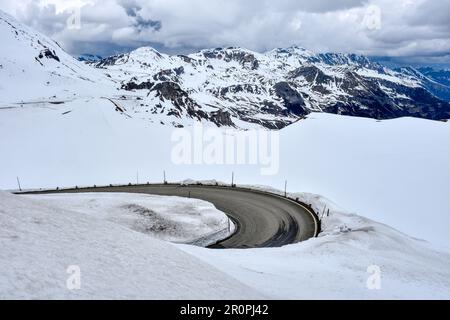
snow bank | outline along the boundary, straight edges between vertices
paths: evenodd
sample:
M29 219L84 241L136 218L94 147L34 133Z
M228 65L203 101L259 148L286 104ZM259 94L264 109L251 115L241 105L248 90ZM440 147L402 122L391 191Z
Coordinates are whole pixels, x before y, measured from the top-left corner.
M225 299L262 298L255 291L220 272L216 269L183 252L174 246L130 229L91 215L62 209L36 199L0 192L0 293L0 299L10 298L41 299L206 299ZM68 274L67 271L72 272L80 267L80 289L68 290L67 282L74 273ZM78 283L69 281L71 285Z
M142 227L146 222L136 218L136 213L127 209L130 204L156 213L167 220L172 219L175 225L192 222L189 213L186 218L170 217L172 212L193 204L197 200L142 195L114 194L72 194L16 196L0 191L0 269L0 298L96 298L221 299L225 298L338 299L450 299L450 253L439 249L424 241L415 239L384 225L354 214L347 213L326 198L308 193L296 193L288 195L312 204L316 211L326 213L322 216L322 232L318 238L279 248L228 250L212 250L183 244L171 245L142 233ZM81 267L81 290L67 290L68 267L73 265ZM210 214L218 213L201 200L200 209L201 220ZM379 285L374 288L366 286L375 271L379 270ZM282 193L272 188L247 186L277 193ZM173 236L169 233L160 238Z
M86 193L82 194L26 195L26 197L39 200L56 208L65 209L89 215L125 226L133 230L150 235L161 240L207 246L229 236L234 230L234 223L232 228L228 229L228 218L224 213L216 209L213 204L202 200L177 197L122 193Z
M357 215L342 212L330 201L322 197L310 194L290 194L312 204L316 209L325 207L330 208L330 216L325 214L322 221L323 231L318 238L313 238L307 241L279 248L235 250L208 250L181 245L177 247L204 260L269 297L279 299L450 299L450 254L436 249L426 242L412 238L387 226ZM379 274L379 282L372 282Z

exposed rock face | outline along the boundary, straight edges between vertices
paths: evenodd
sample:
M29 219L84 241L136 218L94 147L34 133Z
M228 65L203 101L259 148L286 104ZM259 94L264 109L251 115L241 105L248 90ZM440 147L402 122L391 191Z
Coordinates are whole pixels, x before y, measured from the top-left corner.
M154 85L150 91L155 93L157 98L158 98L163 102L170 101L173 107L169 109L168 116L173 115L180 118L184 115L199 120L204 119L208 119L207 113L202 110L200 105L199 105L192 99L189 96L178 84L171 82L164 82Z
M231 47L224 51L222 48L218 48L211 50L205 50L202 52L204 57L208 59L217 59L222 60L226 62L236 61L241 64L241 66L247 69L255 70L259 68L259 63L254 54L240 50L241 49Z
M163 83L159 83L153 87L152 91L157 91L158 95L163 99L167 99L172 101L174 102L178 100L179 99L189 98L187 93L181 89L181 88L178 84L171 82L161 82Z
M141 90L146 89L150 90L153 86L155 84L148 80L149 81L138 83L134 82L133 79L131 81L126 83L122 85L122 89L130 91L133 90ZM134 79L135 81L138 79Z
M100 68L105 67L117 65L117 63L120 59L125 58L128 56L125 54L120 54L120 55L109 57L103 59L99 61L95 61L90 63L94 63L96 67Z
M51 51L50 49L46 48L45 49L41 51L38 57L39 59L43 59L45 57L49 59L53 59L59 62L60 62L60 60L58 56L56 55L55 51Z
M284 105L289 113L292 113L293 115L302 116L308 114L309 112L306 107L304 100L301 94L297 91L291 88L288 82L280 82L275 84L274 88L277 95L283 99Z
M231 119L231 116L229 112L227 111L218 110L218 111L211 112L210 115L209 119L218 126L223 126L236 127Z

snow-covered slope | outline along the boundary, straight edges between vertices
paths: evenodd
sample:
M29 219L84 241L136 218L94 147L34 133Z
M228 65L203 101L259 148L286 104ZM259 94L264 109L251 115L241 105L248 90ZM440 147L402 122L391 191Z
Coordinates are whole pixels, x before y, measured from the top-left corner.
M208 119L220 125L243 127L243 123L256 123L269 128L282 128L313 111L385 119L407 116L414 116L432 119L448 119L450 115L450 106L447 102L439 100L424 88L421 77L407 73L397 72L372 62L367 57L351 54L316 54L299 47L292 47L285 49L277 49L261 54L240 48L222 48L203 50L195 54L172 56L160 53L153 48L143 47L129 53L107 58L90 64L96 67L104 69L107 74L121 83L121 87L133 94L140 94L142 101L138 106L131 107L137 112L160 113L185 117Z
M111 81L103 74L81 62L76 60L62 49L51 39L18 22L13 18L0 10L0 36L1 40L0 53L0 102L17 103L33 101L52 101L56 103L61 101L74 99L78 97L95 94L99 92L111 90Z
M450 238L447 230L450 220L447 198L450 187L450 148L450 123L409 118L384 121L319 113L310 114L306 119L279 131L279 152L271 153L272 164L279 164L279 170L268 176L261 175L262 168L267 168L269 164L260 160L255 164L186 163L181 165L172 161L172 151L178 143L173 141L173 135L182 133L196 139L208 139L205 135L198 135L192 128L175 129L170 126L129 118L116 111L107 99L95 99L81 103L74 101L56 107L49 104L0 109L0 189L18 189L17 176L23 188L51 188L72 186L121 184L135 183L137 171L141 182L163 182L163 169L169 181L182 181L188 178L200 180L209 179L231 182L231 171L235 172L235 182L241 184L259 184L280 187L288 180L288 191L305 191L328 196L346 209L387 224L411 235L450 246ZM237 137L246 133L222 127L215 134ZM205 148L211 145L207 140L203 140ZM205 127L203 133L207 133L209 129Z
M450 299L450 252L440 250L423 241L412 238L387 226L354 214L348 214L323 197L309 194L290 194L314 205L316 210L321 210L325 205L331 209L329 216L324 215L322 222L323 231L318 238L280 248L229 250L225 253L219 250L209 250L187 246L178 246L182 249L200 258L262 293L276 299Z
M128 208L115 206L123 202L141 205L144 201L147 209L157 211L166 218L185 207L175 208L172 198L116 195L118 199L103 194L86 194L19 196L0 192L0 270L0 298L55 299L104 299L132 298L143 299L255 299L261 298L282 299L448 299L450 284L450 253L403 234L387 226L362 217L344 212L328 200L312 194L289 194L313 205L317 212L325 205L330 209L329 215L324 215L322 221L323 231L319 238L313 238L308 241L279 248L228 250L213 250L184 245L174 245L154 239L151 233L136 232L131 225L118 218L128 216ZM78 282L71 282L79 269L80 289L69 289ZM101 209L114 208L109 220ZM170 211L159 211L163 202L170 206ZM192 210L202 212L203 203L198 207L193 203Z
M261 298L260 294L207 264L196 259L167 243L89 214L62 209L40 201L0 192L0 299L7 299L228 299ZM67 283L76 285L77 281L71 282L72 277L78 269L80 273L80 289L68 290Z
M68 208L81 214L89 214L97 218L116 223L137 231L162 240L180 243L185 243L202 246L207 246L229 236L234 230L234 225L223 212L216 209L212 204L202 200L177 197L166 197L150 195L119 193L94 193L96 194L87 193L83 194L32 195L26 197L36 199L41 202L63 210Z

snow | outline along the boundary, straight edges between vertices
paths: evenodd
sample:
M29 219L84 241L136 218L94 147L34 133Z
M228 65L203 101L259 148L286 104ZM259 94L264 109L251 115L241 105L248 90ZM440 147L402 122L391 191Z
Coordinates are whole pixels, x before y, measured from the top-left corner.
M330 201L322 197L309 194L290 194L321 208L325 205L331 209L329 218L325 215L323 219L323 231L320 236L300 243L277 248L234 250L209 250L182 245L177 246L190 254L202 259L245 284L273 299L450 299L450 253L436 249L426 242L412 238L387 226L357 215L343 212ZM380 270L379 287L368 287L373 270Z
M416 87L420 86L420 83L414 78L409 79L411 78L401 77L400 73L390 72L390 74L383 74L371 69L358 69L357 72L360 75L366 77L371 77L389 81L395 83L401 84L406 86L415 87Z
M167 197L151 195L120 193L84 193L79 194L33 195L27 196L62 210L66 209L83 214L88 214L100 219L113 222L161 240L207 246L231 235L234 231L234 225L230 220L230 230L227 216L216 208L210 203L197 199L192 199L177 197Z
M30 188L135 182L137 169L141 181L162 182L162 171L166 170L169 181L181 181L191 176L190 184L195 180L230 181L233 170L237 184L252 184L282 186L287 176L289 190L325 194L347 210L340 209L319 197L302 193L301 198L321 212L325 204L332 209L332 216L325 223L325 233L320 238L277 249L211 251L187 246L178 246L266 296L280 298L449 298L448 250L449 244L447 198L450 182L448 169L450 129L448 123L408 118L378 122L374 120L322 114L314 114L280 132L280 171L275 176L261 176L258 165L175 165L170 161L172 128L131 119L115 111L112 104L105 100L90 100L83 104L71 103L55 106L32 106L0 110L0 150L5 151L1 158L0 184L4 188L16 188L16 176L20 177L23 188ZM41 243L33 248L35 238L14 251L33 258L17 257L0 284L14 282L16 269L23 272L46 247L63 255L67 248L55 243ZM368 276L367 267L373 264L380 266L382 274L381 290L368 290L365 285ZM47 276L62 280L68 264L77 264L72 261L58 260ZM49 280L44 284L38 281L43 296L56 296L48 292L57 280ZM19 212L24 198L14 204L1 200L0 211L9 206ZM100 252L83 254L87 265L94 264ZM98 283L89 294L112 295ZM402 234L386 226L361 217L361 215L387 224L409 235ZM101 219L102 232L109 233L111 222ZM37 269L54 262L37 260ZM145 297L165 297L170 293L146 294ZM122 296L136 297L128 288ZM126 271L112 270L124 279ZM4 236L16 228L7 225ZM410 237L432 240L433 245ZM191 290L184 297L199 297ZM49 234L55 230L44 229L40 235ZM85 233L79 233L70 238L72 242ZM12 249L2 256L9 261ZM169 257L160 263L172 265ZM49 209L52 216L61 209ZM34 283L35 279L29 275L24 278ZM114 249L101 247L104 253ZM128 242L123 248L127 252L130 247ZM66 223L72 228L73 218ZM121 268L130 267L122 261ZM62 111L73 110L63 116Z
M450 284L450 252L440 250L424 241L413 238L384 225L354 214L348 214L326 198L308 193L288 194L314 206L316 212L326 206L331 212L322 216L322 232L319 237L280 248L213 250L185 244L172 245L154 238L161 235L134 228L135 216L128 211L130 204L141 205L165 218L184 210L187 202L193 202L192 214L195 210L204 219L205 202L188 199L124 194L101 194L13 195L0 191L0 244L2 248L0 255L0 298L55 299L79 299L83 298L110 299L126 298L153 299L255 299L263 298L278 299L448 299ZM79 267L81 271L81 289L69 290L66 285L69 265ZM380 270L379 287L367 287L373 270ZM281 193L275 189L259 186L248 187ZM181 225L187 219L172 219ZM213 215L222 216L216 210ZM184 183L195 183L192 179Z
M257 299L265 297L214 268L182 251L173 245L90 214L63 209L40 200L0 192L0 269L0 299L178 299L239 299L246 298ZM72 272L78 268L80 272L80 289L69 290L67 284L74 285L72 276L77 276Z
M326 196L347 210L389 225L407 234L450 247L450 236L447 230L450 220L447 198L450 187L450 149L450 123L407 118L379 122L374 120L316 113L280 131L279 170L275 175L261 176L261 164L208 165L204 164L178 165L171 162L174 128L127 117L116 111L112 103L104 99L92 99L58 105L31 105L0 110L0 168L0 189L16 189L18 176L23 188L49 188L91 185L127 184L135 181L137 171L141 182L162 182L164 169L170 182L188 179L231 182L231 172L234 171L236 183L268 185L283 188L284 180L288 179L288 191L309 192ZM240 135L240 131L228 131L227 134ZM185 130L193 130L187 125Z
M279 170L273 175L261 175L262 164L239 165L175 164L172 160L174 126L181 124L192 133L193 119L165 115L154 108L157 101L163 110L173 107L169 100L164 102L145 92L125 92L117 87L134 77L143 80L164 68L185 67L185 73L179 79L208 110L214 109L208 103L234 111L238 108L257 118L267 118L266 114L252 111L252 103L260 103L262 99L279 104L268 93L273 84L285 77L285 70L294 68L314 57L313 53L294 47L284 52L275 50L265 54L233 49L257 56L261 66L254 72L234 61L227 63L220 59L203 59L201 53L191 55L198 63L185 64L180 57L163 55L150 48L140 48L106 71L112 78L72 58L51 40L22 25L0 11L0 34L3 44L0 50L0 189L17 189L17 179L23 188L49 188L134 182L138 172L141 181L161 182L165 169L169 181L197 180L230 181L232 171L238 184L281 186L288 180L288 189L321 212L325 205L331 209L332 215L324 218L324 231L320 238L276 249L214 251L192 246L170 244L157 239L204 245L224 229L224 216L208 204L189 200L122 195L18 196L0 192L0 298L206 298L210 299L271 297L280 298L449 298L450 210L447 203L450 186L450 123L409 118L383 121L314 113L279 132L280 150L273 154L279 161ZM218 103L209 91L237 84L255 85L263 81L262 95L228 93L232 100ZM412 86L418 85L414 79L390 72L380 73L372 69L359 68L360 75ZM143 207L157 214L160 222L171 222L168 232L147 232L148 220L139 216ZM83 289L73 291L66 289L67 269L71 265L81 266ZM382 273L382 290L366 289L367 269L370 265L378 265ZM347 69L319 63L317 67L337 77ZM240 137L246 132L221 128L218 133ZM334 83L327 87L334 92L325 99L334 99L343 94ZM61 61L39 56L45 48L55 53ZM233 118L242 130L256 127ZM316 96L306 103L311 106L325 97ZM312 91L298 79L298 84L306 94ZM315 194L321 194L339 204L343 209ZM205 127L215 127L210 123L203 123Z
M16 104L39 101L48 101L52 99L56 101L71 100L80 97L95 95L99 93L114 92L112 81L105 76L101 71L94 69L75 59L65 52L51 39L18 22L12 17L0 10L0 35L2 42L0 49L0 94L2 103ZM47 49L56 56L58 60L42 55Z

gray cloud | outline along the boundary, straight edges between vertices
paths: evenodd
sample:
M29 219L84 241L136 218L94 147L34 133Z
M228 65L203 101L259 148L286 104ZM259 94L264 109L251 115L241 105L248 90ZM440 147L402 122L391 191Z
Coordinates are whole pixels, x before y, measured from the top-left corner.
M151 45L162 51L174 53L191 51L207 47L240 46L259 51L296 44L315 51L353 52L370 55L401 57L415 59L441 60L450 55L450 23L447 16L450 11L450 0L396 0L335 0L331 1L319 0L314 1L298 0L217 0L213 1L203 0L81 0L87 2L81 9L81 30L67 29L66 20L72 14L66 0L46 0L47 6L38 0L26 0L19 3L12 0L0 0L1 7L25 22L52 37L73 54L90 53L111 54L145 45Z
M426 1L420 4L417 9L408 16L408 21L410 25L430 26L437 27L436 31L440 30L446 33L450 32L450 1L446 0L441 0L439 1Z
M286 11L287 10L297 10L305 12L316 13L322 13L353 8L362 6L368 2L368 0L335 0L331 1L327 0L317 0L313 1L307 0L299 0L295 1L289 0L279 0L277 1L263 0L266 4L269 7Z

